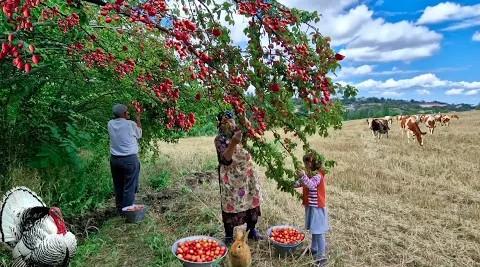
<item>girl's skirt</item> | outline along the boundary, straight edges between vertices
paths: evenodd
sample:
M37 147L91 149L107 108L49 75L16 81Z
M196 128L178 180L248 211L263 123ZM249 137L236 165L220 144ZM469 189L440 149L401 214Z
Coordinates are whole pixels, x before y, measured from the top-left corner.
M328 212L327 208L321 208L308 206L306 207L305 208L305 228L311 232L311 234L323 234L329 230L328 213Z

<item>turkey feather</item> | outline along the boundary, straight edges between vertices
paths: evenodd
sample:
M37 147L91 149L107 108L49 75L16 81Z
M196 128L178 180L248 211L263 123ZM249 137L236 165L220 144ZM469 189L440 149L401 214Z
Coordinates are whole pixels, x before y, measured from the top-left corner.
M46 205L40 197L29 189L25 187L16 187L5 193L5 194L0 207L0 235L1 241L7 244L11 247L14 247L21 237L21 232L19 228L21 217L24 211L29 208L36 207L45 207Z
M15 259L14 259L12 264L11 267L31 267L29 266L28 266L27 262L22 258L17 258Z

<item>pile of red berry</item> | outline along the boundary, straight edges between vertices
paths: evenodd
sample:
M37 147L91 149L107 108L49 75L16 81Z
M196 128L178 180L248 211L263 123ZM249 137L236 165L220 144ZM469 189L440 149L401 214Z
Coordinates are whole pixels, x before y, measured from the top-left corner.
M144 208L144 206L142 205L135 205L131 206L124 210L129 211L136 211L143 210Z
M270 235L270 239L279 243L286 244L295 244L300 242L304 240L305 236L305 235L294 228L290 227L286 227L284 228L279 228L272 230L271 234Z
M184 242L180 242L176 251L176 256L179 258L187 261L203 263L211 262L215 260L224 256L226 252L226 247L221 245L216 241L205 238L201 238L203 239L192 240Z

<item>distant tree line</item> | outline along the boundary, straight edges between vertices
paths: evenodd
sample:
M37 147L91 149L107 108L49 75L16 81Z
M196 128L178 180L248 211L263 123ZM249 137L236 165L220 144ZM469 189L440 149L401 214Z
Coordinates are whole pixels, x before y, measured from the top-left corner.
M475 109L480 110L480 104L475 107L475 106L468 104L450 104L436 101L430 102L410 100L388 99L382 98L370 97L368 98L356 98L342 99L342 103L345 105L344 119L349 120L359 119L373 117L393 116L407 114L423 114L442 113L466 111ZM427 107L423 106L429 104L434 105L439 105L437 106Z

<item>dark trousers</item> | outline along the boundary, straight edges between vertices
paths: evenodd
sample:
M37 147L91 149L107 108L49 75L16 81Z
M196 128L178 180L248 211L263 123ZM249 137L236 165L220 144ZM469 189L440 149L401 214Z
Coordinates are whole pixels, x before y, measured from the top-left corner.
M133 205L135 198L135 194L138 190L140 169L140 162L137 155L121 156L111 156L110 160L110 164L113 181L115 192L115 197L116 207L117 211L121 212L122 208Z

